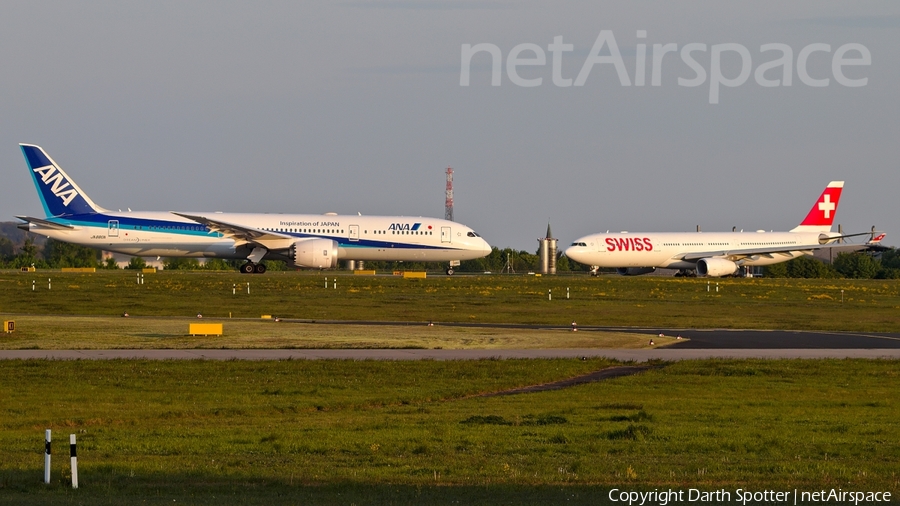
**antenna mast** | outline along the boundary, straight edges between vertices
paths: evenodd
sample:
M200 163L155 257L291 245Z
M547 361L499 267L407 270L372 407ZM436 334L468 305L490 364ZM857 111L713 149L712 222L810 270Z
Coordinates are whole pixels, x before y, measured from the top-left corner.
M453 170L450 166L446 170L446 188L445 211L445 219L449 221L453 221Z

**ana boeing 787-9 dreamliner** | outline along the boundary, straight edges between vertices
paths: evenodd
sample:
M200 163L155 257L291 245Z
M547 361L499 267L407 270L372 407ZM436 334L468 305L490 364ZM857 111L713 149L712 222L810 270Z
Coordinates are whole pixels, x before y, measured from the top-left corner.
M284 260L289 266L312 268L334 268L340 260L449 262L448 275L463 260L482 258L492 251L487 242L470 228L458 223L434 218L389 216L233 213L215 212L112 212L96 205L40 146L19 144L45 211L45 218L16 216L23 221L20 228L58 240L129 255L147 257L182 257L246 259L239 271L246 273L263 273L266 269L262 259Z
M842 237L865 234L842 235L831 232L844 181L831 181L800 225L787 232L768 232L764 231L711 233L701 232L675 233L602 233L589 235L576 240L564 251L567 257L583 264L590 265L594 274L599 267L616 268L618 273L624 275L638 275L652 272L657 268L679 269L678 275L691 275L720 277L735 274L742 266L765 266L793 259L830 245ZM884 238L883 234L869 242Z

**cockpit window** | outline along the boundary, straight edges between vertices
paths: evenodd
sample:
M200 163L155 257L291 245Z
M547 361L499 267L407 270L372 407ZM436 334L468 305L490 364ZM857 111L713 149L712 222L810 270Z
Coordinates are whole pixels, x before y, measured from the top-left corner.
M481 236L472 231L469 231L467 234L468 237L479 237Z
M570 245L573 246L580 246L585 247L587 246L586 243L582 242L574 242Z

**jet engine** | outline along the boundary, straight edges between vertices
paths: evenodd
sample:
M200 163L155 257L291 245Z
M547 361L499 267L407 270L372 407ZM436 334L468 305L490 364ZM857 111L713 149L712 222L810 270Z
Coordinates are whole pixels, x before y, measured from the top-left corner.
M621 267L616 269L617 274L624 276L634 276L652 273L657 269L652 267L628 268L623 268Z
M327 239L310 239L295 242L291 247L289 255L294 266L301 267L325 269L326 268L335 268L338 264L338 245L335 240Z
M720 258L706 258L698 261L697 264L697 275L703 277L707 276L716 277L726 276L734 274L737 271L738 267L736 263L732 261Z

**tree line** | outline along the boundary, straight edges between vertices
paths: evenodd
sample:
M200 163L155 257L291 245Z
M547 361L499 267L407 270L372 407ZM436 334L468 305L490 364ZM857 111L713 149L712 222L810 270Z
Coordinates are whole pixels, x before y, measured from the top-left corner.
M765 277L786 278L844 278L867 279L900 279L900 250L892 248L883 251L878 258L866 253L840 253L830 265L806 255L787 262L766 266L764 272ZM103 269L119 269L113 258L101 259L100 250L48 238L42 247L35 244L29 235L18 248L8 237L0 237L0 268L17 268L33 266L37 268L91 267ZM487 272L498 273L511 271L517 273L538 272L540 268L540 254L521 250L494 247L489 255L479 259L463 261L456 270L460 272ZM245 260L208 259L202 263L197 258L164 258L163 268L169 270L198 270L227 271L236 270ZM447 269L447 264L442 262L386 262L366 261L365 268L381 271L418 270L439 271ZM591 268L560 255L557 260L557 272L586 272ZM284 261L264 260L267 269L273 271L291 270ZM139 257L132 257L125 269L141 269L147 267L146 259Z
M900 250L892 248L883 251L878 258L866 253L840 253L834 259L832 264L825 263L808 256L800 257L787 262L766 266L764 272L766 277L787 278L842 278L865 279L900 279Z

